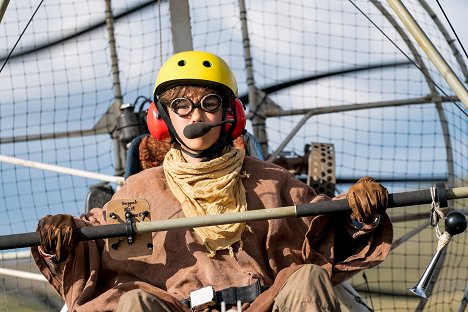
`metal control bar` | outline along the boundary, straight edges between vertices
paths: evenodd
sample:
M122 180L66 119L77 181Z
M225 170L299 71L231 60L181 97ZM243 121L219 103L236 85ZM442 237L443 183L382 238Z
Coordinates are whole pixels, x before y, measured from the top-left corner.
M300 217L316 215L322 215L343 212L350 210L346 199L338 200L281 207L269 209L262 209L243 212L203 216L137 223L132 223L133 233L140 233L165 231L234 223L274 219L289 217ZM84 227L78 229L80 240L84 241L107 238L120 237L127 237L129 234L129 228L126 223L118 224ZM389 194L389 202L387 208L392 208L426 204L430 204L432 200L431 192L429 188L428 190L422 190ZM36 232L24 233L0 236L0 250L36 246L40 246L40 235ZM468 187L464 187L445 189L439 183L437 190L438 200L442 203L447 200L468 198Z

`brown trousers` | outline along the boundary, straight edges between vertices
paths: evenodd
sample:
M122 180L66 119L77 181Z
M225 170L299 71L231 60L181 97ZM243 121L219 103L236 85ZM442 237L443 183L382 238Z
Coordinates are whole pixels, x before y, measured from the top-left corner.
M132 311L139 312L172 312L163 301L162 301L155 296L144 291L139 289L134 289L122 295L114 312L128 312Z
M282 287L278 295L275 299L272 312L332 312L341 311L339 302L337 299L327 273L321 267L314 265L305 265L293 273ZM128 292L121 297L115 312L139 311L144 312L172 312L165 303L154 296L141 290L137 289Z
M310 264L311 265L304 265L290 276L283 286L275 299L272 312L334 312L341 311L339 302L334 292L332 284L326 271L322 268L318 266Z

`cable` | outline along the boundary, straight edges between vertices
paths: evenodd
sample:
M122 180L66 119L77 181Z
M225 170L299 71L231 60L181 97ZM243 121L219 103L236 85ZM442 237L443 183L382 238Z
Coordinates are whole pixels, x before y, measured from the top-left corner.
M106 25L105 20L96 23L84 29L80 30L75 33L63 37L51 42L47 42L40 45L36 45L32 48L19 53L12 56L12 58L21 57L31 53L34 53L46 48L59 44L82 35L99 28ZM126 11L118 14L114 15L114 21L118 20L147 7L155 4L154 0L151 0L133 7ZM0 57L0 60L2 60L2 57Z
M436 0L437 3L445 18L455 36L464 53L466 58L468 59L468 55L463 45L453 27L445 12L440 4L438 0Z
M367 290L369 297L371 303L372 311L376 311L375 310L373 303L372 297L370 291L369 285L366 273L364 271L362 275L362 276L365 281L367 289Z
M143 106L147 103L151 103L151 99L145 96L141 95L137 97L134 102L134 108L136 108L138 103L141 99L143 99L142 103L140 103L138 110L139 112L143 112L142 111Z
M370 19L371 18L364 13L352 0L348 0L366 19L384 35L402 54L434 85L439 91L449 98L452 103L466 116L468 117L468 113L464 111L464 109L459 106L459 104L452 100L450 98L446 92L432 79L432 77L425 73L414 60L409 57L387 34L373 21Z
M161 14L161 5L160 0L158 0L158 10L159 28L159 35L160 57L160 66L164 65L163 64L163 60L162 43L162 31Z
M42 4L44 0L41 0L39 4L29 20L27 24L23 30L15 44L8 55L0 69L0 74L10 58L14 50L24 34L26 30L32 21L32 20Z

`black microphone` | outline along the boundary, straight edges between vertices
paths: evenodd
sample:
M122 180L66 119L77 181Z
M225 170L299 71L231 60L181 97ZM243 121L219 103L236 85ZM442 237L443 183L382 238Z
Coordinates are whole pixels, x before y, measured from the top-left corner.
M217 127L223 125L227 123L234 123L234 120L226 120L221 122L213 124L202 122L195 123L187 125L184 129L183 132L184 136L189 139L192 139L201 137L210 131L212 128Z

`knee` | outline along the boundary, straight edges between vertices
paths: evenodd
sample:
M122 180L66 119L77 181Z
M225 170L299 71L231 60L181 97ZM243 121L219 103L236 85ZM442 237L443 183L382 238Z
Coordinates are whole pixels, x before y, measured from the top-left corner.
M319 286L327 285L331 283L330 278L326 270L321 267L317 265L311 264L305 264L291 275L283 286L283 289L288 287L288 292L309 293L309 290L313 289Z
M118 301L118 303L116 311L118 312L122 311L126 311L129 308L133 307L142 306L144 299L147 295L145 292L139 289L135 289L128 291L121 295Z
M151 294L139 289L135 289L127 292L122 295L119 300L115 312L138 311L145 312L154 311L161 312L170 311L165 304L162 303L158 298Z
M330 277L325 269L317 265L312 264L308 264L304 265L293 274L296 274L302 277L299 279L305 283L310 282L315 284L318 282L317 281L330 283Z
M124 293L120 298L119 301L131 301L138 300L138 301L143 297L144 297L146 293L140 289L134 289Z
M139 289L135 289L124 293L120 297L118 301L117 307L114 312L122 312L127 310L131 307L135 306L135 305L140 303L143 295L141 290Z
M326 270L319 266L311 264L304 265L291 275L282 287L275 300L274 306L276 307L276 311L340 311L339 303L334 293L330 279Z

